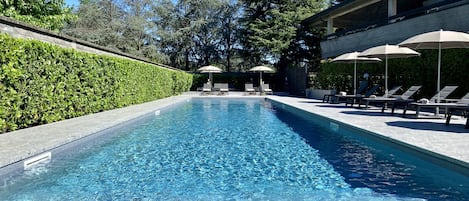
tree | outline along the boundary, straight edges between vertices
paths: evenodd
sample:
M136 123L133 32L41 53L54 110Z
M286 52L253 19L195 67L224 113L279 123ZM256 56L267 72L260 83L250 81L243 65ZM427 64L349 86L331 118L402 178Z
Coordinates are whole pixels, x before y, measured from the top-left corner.
M123 46L121 37L124 29L123 11L116 0L81 0L80 5L76 13L80 18L75 22L70 24L63 32L68 35L76 37L102 46L108 47L112 49L119 50L119 47Z
M122 35L125 40L125 44L121 48L123 51L134 55L141 56L155 60L158 60L159 57L155 51L155 41L154 37L151 32L153 25L149 19L153 16L152 8L153 2L152 0L124 0L124 6L125 6L123 19L124 23L123 31Z
M65 6L64 0L33 1L23 0L2 0L0 3L0 15L13 18L42 28L54 31L58 31L62 30L65 25L73 21L77 18L76 15L72 14L71 9Z
M294 43L297 37L299 25L302 20L318 12L327 6L327 2L314 0L298 1L290 0L286 1L274 0L255 0L251 1L244 0L245 11L243 21L243 33L247 39L243 41L243 46L257 55L261 55L261 60L268 60L276 62L282 57L285 50L289 49L291 44Z
M235 47L239 42L237 33L239 32L239 24L240 12L241 4L236 1L227 1L222 8L220 13L219 18L221 29L222 40L221 44L221 53L225 56L226 62L226 71L229 72L231 71L232 61L233 56L237 53L234 51Z
M230 9L226 9L230 1L222 0L207 0L195 1L181 0L176 2L169 0L161 0L156 3L154 23L156 24L156 32L158 40L158 46L164 54L168 54L170 65L175 66L180 66L186 70L192 70L196 67L203 65L225 63L221 60L224 58L224 52L233 45L227 46L223 37L227 37L224 25L225 25L223 16L227 16L226 12L234 12ZM230 31L229 36L233 37L234 34Z
M243 71L255 65L266 62L271 63L306 60L294 55L299 54L306 58L308 52L317 55L313 51L316 44L310 41L317 38L313 33L304 30L300 23L303 19L312 15L327 5L326 1L309 0L305 1L255 0L251 1L229 0L201 0L197 1L183 0L82 0L77 13L79 20L70 26L66 33L82 39L138 56L144 57L186 70L193 70L203 65L215 64L221 67L226 71L238 70Z
M69 25L62 33L72 36L103 46L137 56L146 58L156 62L161 62L165 61L164 56L160 54L156 46L156 40L154 31L154 25L150 20L153 16L153 1L149 0L81 0L79 8L76 12L79 17L77 21Z
M155 15L152 20L155 25L154 33L158 42L158 47L161 52L166 56L166 63L171 66L186 66L186 70L189 64L185 63L188 50L191 46L191 42L187 36L187 32L191 30L186 27L190 24L185 21L182 13L185 9L180 8L170 0L158 0L153 8Z

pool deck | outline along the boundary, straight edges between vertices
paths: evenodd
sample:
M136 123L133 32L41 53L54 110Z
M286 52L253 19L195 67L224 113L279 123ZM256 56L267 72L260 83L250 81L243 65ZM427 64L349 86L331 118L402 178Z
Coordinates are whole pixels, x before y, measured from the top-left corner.
M443 119L421 119L403 118L398 115L392 116L388 110L383 113L377 108L372 108L367 110L348 107L343 104L327 104L317 100L276 95L262 96L255 95L247 96L241 92L232 92L224 96L211 95L203 97L257 98L263 97L309 112L342 122L357 128L372 132L383 138L438 157L463 167L469 170L469 129L464 129L465 119L461 117L456 117L451 120L450 126L446 126ZM194 97L200 97L200 92L189 92L182 95L146 103L85 116L11 132L0 135L0 168L13 164L93 134L113 127L178 102L182 102ZM396 112L400 114L401 110Z

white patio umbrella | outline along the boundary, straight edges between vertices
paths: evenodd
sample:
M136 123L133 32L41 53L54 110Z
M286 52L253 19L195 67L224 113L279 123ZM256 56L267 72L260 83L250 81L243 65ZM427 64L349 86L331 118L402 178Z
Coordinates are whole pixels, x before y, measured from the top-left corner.
M357 56L361 53L359 52L352 52L350 53L343 54L333 59L331 62L338 63L353 63L354 65L354 95L356 95L356 82L357 84L356 77L357 77L356 74L357 63L368 63L379 62L382 60L378 58L359 57Z
M396 45L391 45L385 44L387 45L383 45L375 47L370 48L366 50L359 54L359 57L375 57L383 59L385 59L385 96L389 95L388 94L388 59L397 58L406 58L420 55L421 54L411 49L403 47L400 47Z
M437 98L437 102L440 102L439 91L440 93L440 82L441 60L441 49L460 48L469 48L469 34L461 32L451 31L447 31L439 30L441 31L436 31L425 33L418 35L412 37L400 43L399 46L408 47L414 49L438 49L438 62L437 91L438 95Z
M271 72L275 71L271 68L266 66L256 66L252 68L248 71L251 71L260 72L260 82L259 87L263 88L262 87L263 82L262 79L262 73L265 72Z
M198 69L196 70L199 71L202 73L209 73L209 76L210 84L213 88L213 78L212 73L220 73L223 71L219 68L214 66L208 65L210 66L205 66Z

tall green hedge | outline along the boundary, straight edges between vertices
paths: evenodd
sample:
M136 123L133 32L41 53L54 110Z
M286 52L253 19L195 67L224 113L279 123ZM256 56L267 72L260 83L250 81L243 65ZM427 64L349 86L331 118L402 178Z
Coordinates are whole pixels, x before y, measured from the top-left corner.
M437 50L416 50L421 53L420 57L397 59L388 59L388 82L389 88L397 85L401 85L406 89L412 85L422 85L420 92L417 96L429 98L435 94L437 82L437 63L438 59ZM441 87L448 85L457 85L460 87L450 96L458 98L469 92L469 84L467 84L469 79L469 49L446 49L442 51L441 76ZM325 62L321 64L320 70L315 78L312 80L314 88L329 89L334 89L351 92L353 91L353 64L340 64ZM359 80L363 80L363 73L370 73L372 83L378 83L384 86L384 81L385 63L384 62L373 64L357 64L357 73Z
M86 53L60 47L39 41L13 38L5 34L0 34L0 133L37 125L49 123L61 120L149 101L171 96L189 90L192 83L192 75L184 72L160 68L153 65L121 58Z

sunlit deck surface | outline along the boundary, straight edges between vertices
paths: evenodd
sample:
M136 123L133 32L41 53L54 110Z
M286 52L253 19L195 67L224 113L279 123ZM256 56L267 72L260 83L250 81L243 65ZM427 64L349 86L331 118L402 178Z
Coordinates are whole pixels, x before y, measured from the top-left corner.
M367 110L349 107L345 107L345 104L333 104L323 103L319 100L273 95L264 96L254 95L247 95L242 92L229 92L226 96L210 95L202 97L256 98L265 98L344 123L376 134L383 139L441 158L469 170L469 129L464 129L466 118L455 116L450 125L446 127L444 119L423 119L403 118L399 115L391 115L389 111L381 112L380 108L371 108ZM84 137L139 117L143 115L178 102L186 101L193 97L201 97L199 92L189 92L182 95L128 107L85 116L49 124L16 131L0 135L0 167L4 167ZM397 114L403 113L398 110ZM412 114L413 110L408 112Z

